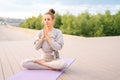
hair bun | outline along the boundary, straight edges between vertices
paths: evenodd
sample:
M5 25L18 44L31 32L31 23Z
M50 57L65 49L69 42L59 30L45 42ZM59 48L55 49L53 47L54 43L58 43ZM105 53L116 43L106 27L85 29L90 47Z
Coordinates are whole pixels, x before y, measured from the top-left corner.
M50 9L49 11L50 13L55 14L55 10L54 9Z

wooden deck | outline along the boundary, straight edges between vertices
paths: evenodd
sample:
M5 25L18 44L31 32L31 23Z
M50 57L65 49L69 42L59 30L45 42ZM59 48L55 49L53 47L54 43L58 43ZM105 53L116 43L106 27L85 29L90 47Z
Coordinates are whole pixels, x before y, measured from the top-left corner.
M68 70L57 79L58 80L120 80L120 36L112 37L91 38L78 37L74 36L64 35L65 44L62 50L60 51L62 56L67 57L76 58L75 62L70 66ZM36 51L33 47L34 35L32 35L32 30L30 35L23 30L23 31L16 29L4 26L0 26L0 80L4 80L22 70L24 70L23 69L20 64L22 60L29 58L39 58L41 51Z

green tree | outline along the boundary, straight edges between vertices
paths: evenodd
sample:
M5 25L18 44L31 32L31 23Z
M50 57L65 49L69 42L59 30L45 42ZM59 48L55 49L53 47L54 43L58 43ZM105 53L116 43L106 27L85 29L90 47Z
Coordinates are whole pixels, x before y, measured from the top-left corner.
M70 14L66 14L68 15L64 14L62 17L62 21L63 25L59 28L64 32L62 33L69 34L75 35L75 31L76 23L76 17Z
M69 13L62 15L61 15L57 13L55 16L55 28L61 29L63 33L68 34L80 36L92 37L99 36L113 36L120 35L120 12L119 10L116 14L112 15L111 14L109 10L107 10L106 9L105 14L101 14L99 13L95 15L92 15L87 12L87 11L83 13L76 16ZM42 21L42 17L40 14L38 17L34 17L34 16L25 20L26 21L22 24L19 25L22 27L34 29L42 29L43 26Z
M78 18L80 19L78 19L81 31L80 29L80 35L85 36L90 36L91 34L91 27L89 26L90 14L87 12L82 13L81 16L80 14Z
M35 23L35 29L39 29L37 30L42 29L43 25L42 20L42 16L40 15L36 18Z
M55 23L54 27L59 29L62 24L61 15L60 16L57 12L55 15Z
M114 18L113 22L114 30L113 29L114 35L113 33L114 37L116 35L120 35L120 11L119 11L115 14L117 15L112 16L114 17L113 20Z
M113 24L113 19L112 15L111 15L109 10L108 9L105 13L103 20L104 21L103 26L104 31L103 29L103 31L106 36L108 36L112 35L113 27L114 27Z

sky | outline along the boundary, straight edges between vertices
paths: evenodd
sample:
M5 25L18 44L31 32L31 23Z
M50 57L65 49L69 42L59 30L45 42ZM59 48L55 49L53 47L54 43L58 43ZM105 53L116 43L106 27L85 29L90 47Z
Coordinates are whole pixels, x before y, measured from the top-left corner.
M111 13L114 14L118 11L120 10L120 0L0 0L0 17L18 18L25 19L29 17L36 16L40 15L38 14L43 14L49 10L51 8L52 8L57 12L60 14L64 14L68 12L75 15L79 14L83 12L87 11L92 14L101 13L105 14L103 13L107 10L110 10Z

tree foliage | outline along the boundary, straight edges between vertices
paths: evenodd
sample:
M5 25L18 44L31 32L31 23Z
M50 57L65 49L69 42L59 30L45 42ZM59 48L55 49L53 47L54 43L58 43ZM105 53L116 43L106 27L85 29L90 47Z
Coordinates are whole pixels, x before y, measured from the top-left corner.
M109 10L107 10L106 9L105 14L97 13L96 15L92 15L86 11L86 12L83 13L76 16L68 13L66 14L61 15L57 13L55 16L55 28L61 29L64 34L67 34L81 36L91 37L104 36L115 36L120 35L120 12L119 10L116 14L112 15L111 14ZM20 27L28 28L33 29L42 29L43 26L42 21L42 15L37 16L39 17L34 17L34 16L25 20L26 21L22 24L20 24Z

